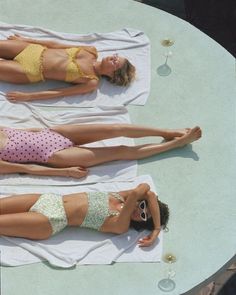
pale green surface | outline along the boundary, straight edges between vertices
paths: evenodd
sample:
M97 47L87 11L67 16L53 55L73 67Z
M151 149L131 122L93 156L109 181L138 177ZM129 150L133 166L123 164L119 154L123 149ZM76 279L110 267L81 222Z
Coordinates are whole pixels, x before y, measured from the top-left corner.
M235 146L236 140L235 129L236 79L234 58L224 49L208 37L185 22L158 10L133 1L121 0L117 1L109 0L42 0L37 2L30 0L1 0L0 5L0 20L4 22L41 26L58 31L84 33L95 31L106 32L126 27L131 27L143 30L150 38L152 46L152 80L151 95L145 107L128 107L133 123L142 123L164 127L181 127L199 125L203 128L203 138L198 142L181 150L170 152L158 157L140 162L139 174L151 174L154 179L161 199L169 203L171 210L170 231L164 235L164 252L174 251L178 259L174 266L176 273L176 289L171 294L182 294L205 281L227 263L235 255L235 181L236 175ZM152 264L117 264L110 266L81 266L71 270L55 270L44 264L38 264L20 267L2 269L2 295L71 294L163 294L157 287L157 282L164 276L165 268L164 263ZM164 61L163 52L159 40L167 36L174 37L173 56L169 63L172 68L172 74L167 77L158 77L155 68Z

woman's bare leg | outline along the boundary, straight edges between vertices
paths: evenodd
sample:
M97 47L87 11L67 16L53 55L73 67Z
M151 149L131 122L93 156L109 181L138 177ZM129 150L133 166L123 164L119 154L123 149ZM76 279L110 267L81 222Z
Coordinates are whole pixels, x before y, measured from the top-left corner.
M52 232L52 229L50 224L48 218L43 215L39 213L33 212L25 212L27 213L22 213L10 214L0 215L0 236L2 235L15 237L19 237L38 240L39 239L45 239L49 238Z
M176 138L170 141L165 142L158 144L148 144L136 146L121 146L113 147L91 148L85 148L75 147L59 151L49 158L48 164L54 167L69 167L78 166L89 167L108 162L118 160L136 160L141 159L155 155L159 154L166 151L181 147L194 141L198 140L201 136L201 129L198 127L194 127L196 128L190 129L185 135Z
M164 129L154 128L136 125L128 124L87 124L81 125L61 125L53 127L51 129L70 139L73 142L78 145L80 145L88 143L106 139L118 137L124 137L137 138L151 136L160 136L166 139L172 139L176 137L184 135L189 129Z
M30 82L23 70L20 64L19 65L16 61L6 60L0 60L0 80L3 81L16 84L27 84Z
M29 210L39 198L40 194L22 194L20 195L15 195L8 197L0 198L0 215L6 214L19 213L28 212Z
M13 61L14 57L16 56L29 45L27 42L17 41L13 40L0 40L0 58L2 58L5 60L0 60L0 80L3 81L18 84L24 84L29 83L29 80L23 70L21 66L15 61Z
M29 45L29 43L21 41L11 40L0 40L0 58L13 60L11 59L13 59L22 51Z

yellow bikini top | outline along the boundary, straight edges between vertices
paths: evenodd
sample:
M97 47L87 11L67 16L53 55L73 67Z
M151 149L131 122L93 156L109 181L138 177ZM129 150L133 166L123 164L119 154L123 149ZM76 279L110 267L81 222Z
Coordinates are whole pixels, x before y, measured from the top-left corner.
M95 48L93 47L71 47L73 48L69 48L65 49L68 55L68 62L66 72L66 76L65 81L68 82L72 82L80 78L84 78L100 80L99 79L96 75L86 75L81 69L79 65L76 61L76 57L78 53L81 49L83 49L96 56L97 58L97 52Z

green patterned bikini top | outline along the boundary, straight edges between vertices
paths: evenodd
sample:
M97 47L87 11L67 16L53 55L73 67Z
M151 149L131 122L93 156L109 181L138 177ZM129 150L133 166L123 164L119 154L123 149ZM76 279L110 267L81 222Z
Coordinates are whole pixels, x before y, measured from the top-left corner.
M88 194L87 192L88 202L88 210L84 220L80 227L84 227L99 230L103 224L106 218L110 216L115 216L119 215L119 211L113 211L109 210L109 196L110 194L114 197L124 203L124 199L117 193L97 192L89 192Z

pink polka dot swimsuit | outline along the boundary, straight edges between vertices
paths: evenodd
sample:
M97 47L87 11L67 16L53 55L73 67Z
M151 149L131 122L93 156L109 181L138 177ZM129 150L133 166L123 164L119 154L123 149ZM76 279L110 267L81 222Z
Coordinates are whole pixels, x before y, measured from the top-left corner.
M51 155L57 151L65 149L74 146L74 143L67 138L49 129L43 129L42 131L36 132L27 131L10 128L3 128L2 131L4 131L8 138L7 144L4 149L0 150L0 158L5 161L11 162L22 163L30 162L35 163L46 163Z

